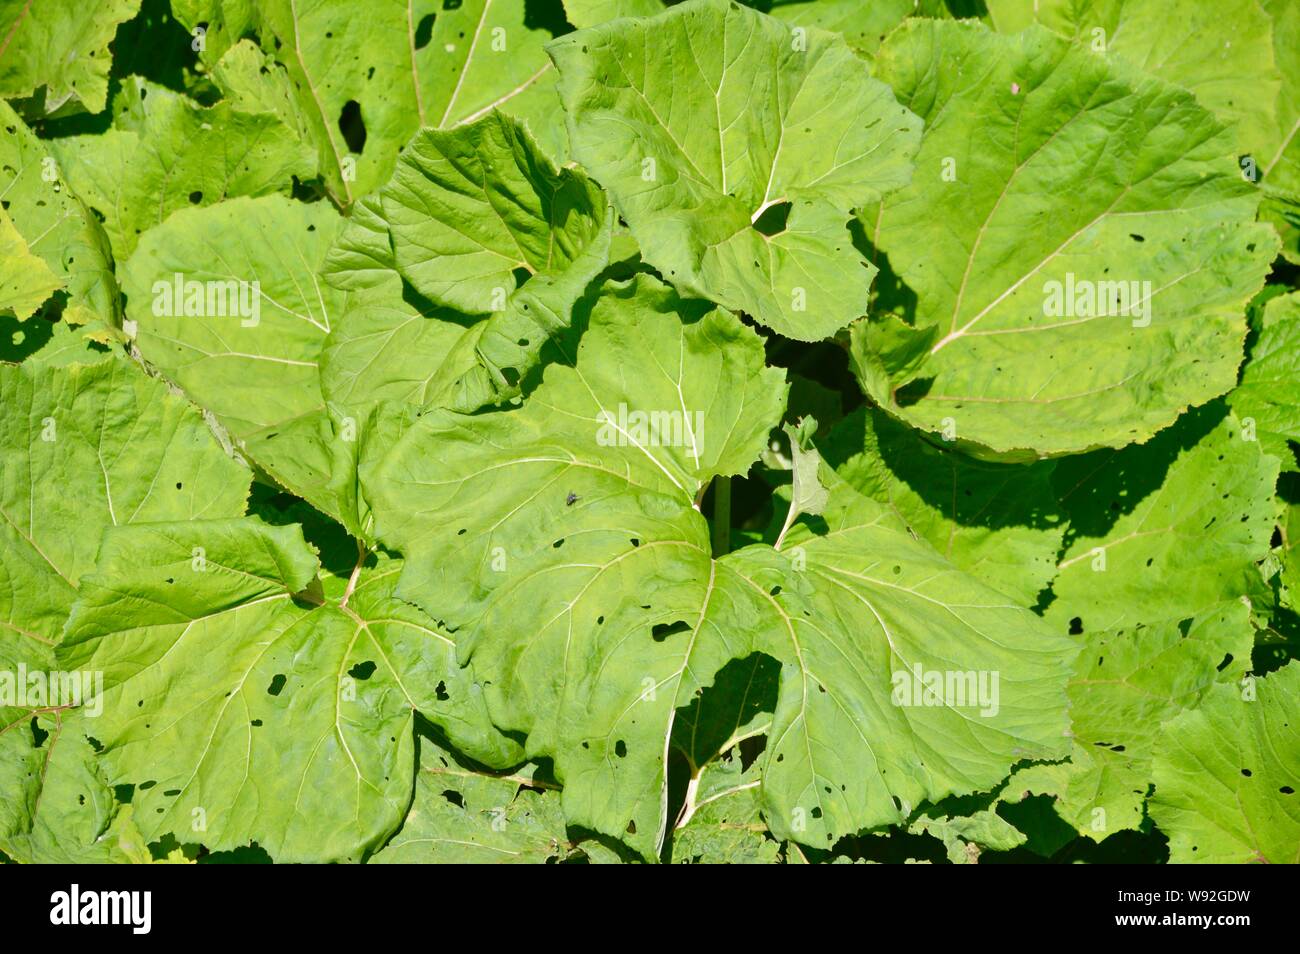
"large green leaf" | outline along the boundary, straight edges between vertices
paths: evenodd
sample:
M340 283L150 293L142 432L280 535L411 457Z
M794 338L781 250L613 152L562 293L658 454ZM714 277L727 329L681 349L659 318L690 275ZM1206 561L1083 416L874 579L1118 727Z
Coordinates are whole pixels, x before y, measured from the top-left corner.
M1235 601L1184 619L1084 635L1069 688L1074 752L1057 794L1057 811L1081 833L1099 841L1117 831L1139 828L1152 775L1152 759L1161 725L1184 710L1195 707L1216 682L1236 681L1249 666L1254 637L1247 605Z
M1231 0L1213 5L1186 0L1045 0L1030 5L1017 0L992 0L989 19L1001 31L1020 30L1035 21L1100 53L1119 57L1156 76L1188 88L1222 122L1232 127L1239 147L1243 175L1264 184L1266 196L1260 216L1273 223L1283 237L1283 252L1294 261L1300 261L1300 233L1287 209L1300 185L1300 54L1300 7L1289 0ZM1220 26L1231 23L1231 38L1225 40Z
M520 122L494 110L480 121L450 131L422 130L403 150L392 178L368 207L383 220L393 268L430 300L472 315L500 310L494 299L504 300L524 278L561 273L581 258L605 222L606 203L599 190L583 173L569 169L557 170ZM356 240L345 234L327 272L338 286L348 288L369 282L364 271L353 277L348 250ZM369 235L374 223L367 217L347 231ZM374 240L367 238L361 245L369 248Z
M896 103L888 88L868 77L865 66L839 37L814 29L800 34L781 22L724 0L691 0L654 18L616 21L564 37L547 47L558 68L574 154L610 192L648 261L678 287L752 316L783 335L809 341L825 337L865 312L874 267L860 257L847 227L851 211L907 183L919 135L919 120Z
M0 0L0 96L7 98L24 97L45 86L44 111L53 112L74 97L91 113L104 110L112 58L109 46L119 24L129 20L139 8L141 0L100 0L90 5L72 0Z
M110 781L135 786L136 823L151 842L167 834L220 851L255 843L282 862L353 859L380 845L398 826L410 798L414 765L413 718L417 710L444 727L458 744L480 760L505 766L518 759L518 750L487 724L480 690L455 662L453 645L422 612L392 596L401 563L370 556L335 600L312 588L319 564L296 526L274 527L248 518L124 527L107 534L96 572L87 577L59 653L61 664L104 672L104 713L95 728Z
M15 860L31 864L96 864L147 861L130 809L119 804L100 769L91 740L98 720L86 717L86 709L55 709L35 715L29 713L11 723L9 710L0 713L0 777L5 780L9 797L0 809L0 850Z
M482 120L450 131L424 130L404 149L391 182L358 206L325 263L324 276L340 288L368 288L400 277L433 302L469 314L491 314L427 369L425 399L467 411L517 395L520 380L536 365L544 344L571 325L574 304L608 262L613 215L600 189L578 170L555 168L520 122L494 110ZM398 319L407 333L413 330L405 318L387 312L368 318L365 343L350 335L352 353L370 367L376 354L364 352L388 346L385 334L375 334L386 315Z
M1262 328L1243 370L1240 385L1228 396L1229 403L1246 428L1257 436L1265 451L1277 458L1285 470L1295 470L1299 464L1289 442L1300 441L1300 292L1272 298L1264 307Z
M444 411L423 414L379 467L362 471L381 537L408 557L398 594L433 610L454 629L463 657L474 662L496 723L526 733L528 754L554 758L569 822L628 840L646 855L657 855L668 824L665 762L678 709L691 703L729 661L763 653L782 665L781 686L761 766L763 812L774 835L826 847L843 834L898 820L923 799L991 787L1016 760L1065 754L1064 686L1068 644L909 535L883 508L841 485L815 532L796 524L781 551L758 545L713 560L708 527L694 505L712 476L747 471L780 415L784 393L780 372L763 368L761 340L729 313L688 308L651 278L608 288L596 305L572 367L554 363L520 410L467 416ZM1000 675L1000 703L981 707L971 695L944 706L892 705L893 677L912 668Z
M115 116L116 125L108 130L59 140L53 145L77 194L101 214L116 257L123 262L132 255L141 234L178 210L195 205L211 205L230 197L289 193L295 177L304 180L315 175L315 155L275 113L237 109L224 102L206 109L182 95L134 77L123 86L123 95L140 96L143 116Z
M358 298L318 280L317 273L343 221L327 203L308 205L272 195L258 199L233 199L208 208L181 210L147 233L124 271L129 316L137 325L137 343L144 357L223 423L248 457L286 487L345 524L354 535L367 535L355 482L355 464L364 421L328 403L320 385L319 361L328 333ZM203 299L191 301L186 285L176 294L178 276L181 283L197 282Z
M1150 74L1188 89L1225 124L1233 126L1240 149L1261 159L1272 155L1280 143L1275 113L1282 80L1275 64L1272 21L1260 0L1221 0L1213 5L1191 0L1044 0L1029 4L1019 0L994 0L989 4L990 20L1003 33L1038 23L1088 47L1093 52L1116 56ZM1225 41L1224 24L1231 23L1231 38Z
M1236 418L1213 406L1191 414L1144 445L1061 460L1053 477L1070 525L1046 618L1062 631L1106 630L1192 615L1215 604L1247 594L1256 572L1255 563L1267 554L1276 514L1273 492L1278 472L1277 460L1263 453L1258 441L1248 440Z
M1052 580L1065 527L1050 482L1053 464L1042 462L1029 465L986 463L925 441L918 433L875 409L857 411L836 427L826 443L826 455L842 477L858 491L889 506L913 531L962 569L1030 607Z
M113 274L112 258L106 236L89 211L69 188L55 158L49 152L47 145L35 136L7 103L0 102L0 193L4 198L3 210L10 226L3 227L9 252L0 275L19 277L32 284L25 287L24 302L31 303L37 290L47 287L51 273L68 295L68 317L72 320L74 307L83 314L80 320L93 317L112 324L118 313L118 293ZM31 268L18 272L23 260L27 260ZM29 259L39 257L45 268ZM24 317L13 302L8 306Z
M53 654L84 575L93 569L104 528L134 523L232 516L242 513L251 475L225 455L197 412L126 360L107 360L89 367L0 366L0 534L0 673L19 681L20 666L46 675L56 671ZM0 707L0 777L13 800L0 815L0 845L8 853L31 860L57 860L90 850L113 818L113 799L88 763L93 722L68 705L91 702L92 683L79 682L81 697L27 696Z
M1156 790L1149 807L1156 824L1170 837L1170 860L1175 863L1300 863L1300 715L1300 665L1292 663L1262 679L1252 679L1243 685L1220 685L1212 688L1199 708L1188 711L1165 725L1157 744L1154 768Z
M453 4L427 0L374 0L361 11L349 0L268 0L250 8L241 3L187 0L176 13L190 27L204 21L215 34L210 56L223 55L249 28L258 27L264 47L287 68L301 115L308 123L326 185L340 205L349 206L388 178L399 151L420 127L445 129L476 120L496 106L524 119L556 156L564 153L564 136L554 71L542 49L554 33L534 20L526 0L467 0Z
M251 475L223 452L198 413L159 382L124 360L107 360L89 367L47 368L0 366L4 413L0 420L0 493L0 537L4 542L3 584L0 588L0 632L49 645L57 641L82 575L94 567L103 528L131 523L233 516L242 513Z
M1272 229L1253 222L1259 196L1231 159L1232 134L1182 90L1072 45L1038 27L1005 37L977 24L911 20L885 40L876 59L876 72L927 124L913 183L864 217L868 237L917 296L913 325L936 337L925 360L888 380L865 375L864 388L895 415L926 430L952 432L960 444L981 454L1018 457L1065 454L1144 440L1187 408L1224 393L1233 385L1245 334L1244 306L1260 286L1278 247Z

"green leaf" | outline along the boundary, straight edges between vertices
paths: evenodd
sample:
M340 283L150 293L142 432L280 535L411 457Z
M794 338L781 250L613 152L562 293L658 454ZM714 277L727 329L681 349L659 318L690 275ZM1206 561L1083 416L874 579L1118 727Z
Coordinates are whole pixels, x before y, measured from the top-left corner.
M0 591L0 633L40 644L57 642L81 576L94 567L103 528L130 523L232 516L243 512L250 474L224 454L197 411L125 360L106 360L96 365L52 368L0 366L0 388L6 413L0 420L1 471L0 530L6 554Z
M691 815L680 820L672 841L672 862L680 864L772 864L782 862L781 845L768 832L761 813L760 777L756 765L743 772L739 755L710 764L700 784L699 800L691 805Z
M649 277L608 287L593 311L573 367L553 365L520 410L467 416L441 411L423 414L379 467L362 472L381 538L408 556L399 594L440 613L483 682L494 722L527 734L528 755L553 757L569 823L627 840L646 856L657 856L668 824L665 761L678 709L689 704L730 661L762 652L782 665L781 688L761 768L764 814L774 835L824 847L844 834L901 819L897 804L992 786L1016 759L1064 754L1066 643L913 539L876 505L850 491L824 514L820 535L796 524L781 552L757 545L711 560L707 525L693 504L712 475L744 473L782 412L781 372L762 368L762 341L729 313L688 310ZM998 672L1003 693L995 713L964 697L948 707L892 705L893 676L912 667Z
M8 104L0 101L0 121L4 134L0 139L0 192L4 197L3 209L16 234L6 238L16 257L22 254L15 241L25 242L28 254L43 260L45 270L33 263L24 280L33 282L31 293L46 286L50 272L57 277L59 288L66 289L70 305L110 324L115 323L119 311L117 286L114 280L111 254L105 234L81 201L71 192L56 161L44 143L31 132Z
M1030 607L1054 577L1065 525L1050 482L1053 465L1045 461L1028 465L983 462L927 441L920 434L876 409L856 411L834 429L823 449L839 475L859 492L886 505L905 521L912 534L929 542L959 568Z
M808 341L824 338L864 312L874 267L861 258L847 229L851 211L908 182L920 128L917 118L897 105L887 87L871 79L843 39L816 29L800 35L778 21L722 0L691 0L653 19L619 20L558 39L547 48L558 68L574 154L610 192L648 261L679 288L749 314L782 335Z
M909 382L921 372L939 335L938 327L915 328L894 314L885 314L855 322L850 329L850 360L855 374L868 394L894 394L897 388Z
M11 798L0 810L0 849L14 859L27 864L100 864L136 861L124 840L135 832L128 809L123 811L101 773L90 741L97 721L86 717L86 709L56 710L36 715L15 716L7 708L0 716L0 776L10 785Z
M351 289L380 280L352 274L345 252L377 228L387 233L390 265L420 293L436 303L473 315L496 311L522 281L515 273L522 269L525 277L562 271L577 259L604 223L605 202L598 189L582 172L556 169L521 123L495 110L480 121L451 131L422 130L402 152L391 180L366 207L381 223L366 215L340 239L344 250L330 259L326 271L337 286Z
M330 0L309 4L287 0L268 0L249 8L241 4L188 3L176 15L189 27L204 21L215 34L212 56L220 56L255 25L264 45L287 69L300 114L308 125L327 189L341 206L347 207L388 179L400 149L420 128L450 129L501 108L524 120L555 156L565 154L561 107L555 92L555 72L542 49L554 33L534 21L525 0L468 0L452 5L428 0L370 5L362 17L350 0Z
M491 773L463 761L455 753L421 737L420 766L415 783L415 800L398 834L369 860L375 864L542 864L565 860L572 849L555 787L532 777L531 771Z
M898 417L927 431L954 430L960 446L983 456L1019 458L1066 454L1145 440L1187 408L1225 393L1234 383L1245 331L1244 308L1264 279L1278 246L1270 228L1253 222L1259 195L1231 160L1232 134L1184 91L1076 47L1038 27L1005 37L976 24L911 20L885 40L876 59L876 72L927 125L912 184L863 216L868 238L918 297L913 325L940 333L925 363L905 382L861 381L872 397Z
M1029 5L1017 0L991 0L990 19L999 31L1019 30L1037 22L1088 48L1092 52L1116 57L1154 76L1190 90L1222 122L1233 127L1241 151L1260 157L1273 153L1279 143L1275 113L1282 80L1274 60L1272 20L1263 3L1252 0L1233 0L1213 5L1184 0L1046 0ZM1226 41L1221 25L1231 22L1231 39Z
M276 527L248 518L120 528L107 535L95 574L86 578L59 654L61 664L104 672L104 713L96 727L111 783L135 785L136 823L150 842L170 833L182 842L200 842L217 851L256 843L281 862L354 859L381 844L400 823L413 784L413 721L416 710L438 723L474 756L500 765L518 761L518 750L486 723L480 693L467 670L457 667L451 642L426 615L392 596L401 563L371 556L357 571L342 599L323 601L309 589L319 565L297 526Z
M1199 708L1190 710L1165 725L1158 740L1154 768L1156 790L1149 807L1154 821L1170 837L1170 860L1174 863L1300 863L1300 734L1300 667L1294 662L1267 676L1244 685L1219 685L1212 688Z
M1245 439L1239 421L1212 407L1193 413L1146 444L1117 451L1102 451L1060 462L1052 479L1071 524L1045 618L1062 632L1117 629L1139 623L1184 617L1248 593L1256 562L1266 556L1276 514L1273 492L1278 472L1277 460L1262 453L1259 443Z
M367 537L364 505L357 497L355 462L364 434L363 421L350 410L330 405L321 389L319 363L329 330L361 297L333 289L316 275L343 221L326 203L309 205L271 196L258 199L233 199L208 208L182 210L146 234L124 271L129 317L138 325L137 343L145 358L220 420L250 459L284 486L343 523L354 536Z
M1117 831L1138 828L1142 822L1146 797L1152 778L1152 760L1161 726L1184 710L1195 708L1214 684L1238 680L1249 667L1254 634L1249 622L1249 607L1235 601L1179 620L1084 635L1069 690L1075 749L1058 794L1057 811L1082 834L1098 841Z
M109 346L123 342L125 337L120 329L111 328L92 318L81 324L60 320L50 314L55 310L48 304L34 321L20 322L12 313L6 314L0 313L0 362L57 365L97 363L109 353Z
M240 110L223 101L207 109L184 96L136 77L122 87L125 94L138 95L144 100L142 121L117 115L114 129L57 140L54 147L76 192L101 215L116 258L124 262L133 252L142 233L166 220L174 211L196 205L211 205L230 197L289 193L294 177L305 180L315 175L315 156L273 112Z
M544 345L571 325L574 304L608 262L613 215L600 189L579 171L555 168L520 122L494 110L481 120L448 132L425 129L403 151L392 180L376 195L360 203L326 261L324 275L337 287L353 289L377 287L399 276L432 302L469 314L490 314L489 319L469 330L426 384L426 399L466 411L517 396L521 379L537 364ZM384 341L381 335L369 339L376 347Z
M25 97L45 86L44 111L51 114L74 97L91 113L101 112L105 106L112 56L109 47L118 26L135 15L141 0L102 0L88 6L75 0L42 0L37 10L31 0L3 0L0 4L0 96L7 98Z
M284 128L290 131L293 137L305 144L311 142L311 126L296 97L292 82L285 67L250 40L239 40L212 64L212 80L221 90L223 102L236 112L250 114L269 114L279 119ZM310 169L315 173L316 167L314 158Z
M1248 432L1256 435L1265 451L1278 459L1285 471L1297 470L1297 458L1289 443L1300 440L1300 292L1272 298L1264 307L1262 329L1242 373L1240 385L1228 396L1228 402Z
M197 411L125 360L106 360L94 365L65 367L0 366L0 525L0 681L20 682L20 666L48 681L57 671L53 654L84 575L93 569L104 528L139 523L237 515L243 511L251 475L224 454ZM71 704L91 702L84 691L73 698L10 697L0 707L0 778L15 801L0 816L0 848L18 857L47 860L107 849L91 847L108 826L114 810L111 794L95 776L84 737L96 731ZM79 692L87 688L75 672Z

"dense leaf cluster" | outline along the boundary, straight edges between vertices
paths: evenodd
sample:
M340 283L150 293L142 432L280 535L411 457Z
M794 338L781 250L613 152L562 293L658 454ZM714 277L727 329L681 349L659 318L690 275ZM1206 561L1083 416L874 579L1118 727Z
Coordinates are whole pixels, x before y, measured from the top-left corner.
M0 1L0 856L18 861L743 862L1062 860L1296 862L1300 854L1300 337L1300 4L1292 0L878 0L551 0Z

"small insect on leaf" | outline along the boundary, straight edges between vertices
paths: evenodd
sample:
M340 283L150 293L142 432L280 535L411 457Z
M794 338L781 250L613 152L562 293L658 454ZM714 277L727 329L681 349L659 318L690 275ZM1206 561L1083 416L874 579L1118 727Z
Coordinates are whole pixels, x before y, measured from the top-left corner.
M566 497L566 506L571 506L580 499L578 495L570 491Z

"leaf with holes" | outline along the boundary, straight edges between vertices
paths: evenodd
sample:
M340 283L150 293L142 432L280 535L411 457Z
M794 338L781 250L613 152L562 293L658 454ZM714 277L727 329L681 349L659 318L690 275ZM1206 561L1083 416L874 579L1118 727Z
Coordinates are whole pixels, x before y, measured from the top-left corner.
M1155 793L1151 801L1151 817L1170 837L1170 860L1175 863L1300 863L1300 702L1300 665L1292 662L1276 672L1235 685L1220 685L1211 689L1202 705L1165 724L1159 737L1154 764Z
M1246 594L1257 571L1254 564L1265 557L1278 509L1272 495L1279 467L1220 405L1189 414L1147 444L1116 451L1101 451L1061 461L1052 477L1070 524L1045 618L1061 632L1104 630L1183 617Z
M1053 578L1065 527L1050 481L1053 464L1042 462L1028 465L984 462L931 442L878 409L855 412L833 429L824 451L841 476L858 491L889 506L904 519L913 533L932 544L958 567L1031 607Z
M693 703L729 661L763 653L781 666L780 685L762 759L762 805L772 834L825 848L858 829L900 820L899 804L992 786L1015 760L1064 754L1066 645L1025 611L958 571L875 504L842 485L812 529L796 523L781 550L755 545L714 560L696 500L712 476L743 472L758 455L780 413L784 390L779 371L763 369L760 339L729 314L692 307L650 278L605 288L572 365L553 365L520 410L470 416L438 411L422 416L379 467L362 471L382 539L408 556L398 595L440 612L485 685L490 712L498 725L526 733L528 755L553 757L569 822L627 840L647 856L659 853L669 824L666 763L678 710ZM960 672L961 690L930 706L918 685L930 671ZM626 375L634 355L640 374Z
M546 343L570 328L575 304L608 261L613 215L601 190L579 171L555 168L520 122L494 110L483 119L451 131L424 130L404 149L391 182L357 208L326 260L323 273L337 288L369 289L399 277L434 303L470 315L490 315L465 335L426 382L425 399L467 411L517 395L520 382L536 364ZM367 336L373 348L387 345L383 335Z
M84 576L94 568L103 530L112 526L239 515L243 510L251 475L225 455L197 412L126 361L108 359L90 367L0 366L0 536L0 752L0 776L14 798L0 823L0 844L6 852L32 861L75 857L90 850L117 810L110 791L97 778L86 735L93 733L75 706L96 707L94 674L70 673L70 683L48 674L56 672L53 653ZM23 694L29 672L39 681L41 693Z
M49 296L35 300L40 291L66 290L69 307L64 313L70 322L79 323L91 318L112 322L119 313L118 292L113 273L113 260L105 234L88 209L71 190L50 147L35 136L8 104L0 101L0 125L5 133L0 138L0 208L7 223L2 229L8 251L4 267L5 295L14 297L3 306L14 310L20 319L26 317ZM28 264L20 273L12 271L25 259ZM10 285L21 276L22 286Z
M103 0L88 7L76 0L45 0L36 8L31 0L5 0L0 5L0 96L7 98L25 97L41 91L38 101L42 112L55 113L74 99L87 111L94 113L104 110L112 61L110 45L118 25L132 18L140 6L140 0Z
M1186 710L1195 708L1216 683L1236 683L1249 668L1253 637L1247 605L1234 601L1182 619L1084 634L1069 689L1074 750L1057 792L1057 812L1083 835L1099 841L1118 831L1140 828L1152 775L1152 759L1162 724Z
M208 0L186 0L175 12L189 29L202 25L212 34L208 58L215 61L255 29L265 50L286 68L299 114L307 123L328 192L346 208L388 179L399 151L420 128L451 129L500 108L524 120L557 158L565 153L561 106L555 91L556 75L542 48L563 26L563 18L550 15L536 23L527 0L465 0L453 4L427 0L370 3L362 16L350 0L308 3L292 0L267 0L251 7Z
M797 34L781 22L722 0L692 0L651 19L620 20L564 37L547 47L560 72L574 155L608 189L648 261L679 288L749 314L781 334L807 342L826 337L865 312L874 267L862 258L847 227L852 211L907 183L919 134L919 119L897 104L887 87L871 79L843 39L816 29Z
M932 432L951 431L961 446L979 455L1020 459L1073 453L1143 441L1186 410L1232 388L1245 334L1244 306L1261 285L1279 246L1271 228L1254 222L1259 195L1230 158L1232 134L1186 92L1076 47L1038 27L1003 37L978 24L911 20L886 40L876 58L876 72L927 124L913 183L862 216L869 241L917 296L912 325L936 334L926 359L888 382L873 374L862 381L872 398L910 424Z
M343 523L354 535L367 536L364 506L356 492L355 463L364 434L359 416L330 402L320 386L320 357L331 329L351 306L401 301L389 287L360 294L333 289L316 274L343 221L327 204L308 205L273 196L227 201L206 209L183 209L146 234L124 270L129 316L138 326L137 344L145 358L223 423L248 457L277 481Z
M135 785L135 820L149 841L166 835L221 851L256 843L280 861L354 860L383 843L403 818L413 783L413 722L416 711L444 727L462 749L487 762L505 766L518 759L517 749L486 723L480 690L456 663L451 642L425 614L392 596L401 563L372 555L359 563L346 591L336 599L320 593L317 558L296 526L271 527L254 518L123 527L108 534L95 573L87 577L57 655L66 668L103 671L103 714L95 727L110 782Z
M1293 471L1299 467L1293 445L1300 441L1300 294L1293 293L1271 299L1264 307L1260 334L1252 347L1238 386L1228 397L1228 402L1245 427L1258 439L1265 450L1280 461L1284 470Z
M228 197L289 193L295 177L304 180L315 175L315 156L278 117L271 112L238 110L223 102L205 109L186 97L149 82L131 78L120 95L140 96L145 110L142 122L116 117L119 124L103 132L70 137L56 141L55 150L74 189L89 206L101 214L116 258L124 262L134 251L141 235L179 209L216 203Z

